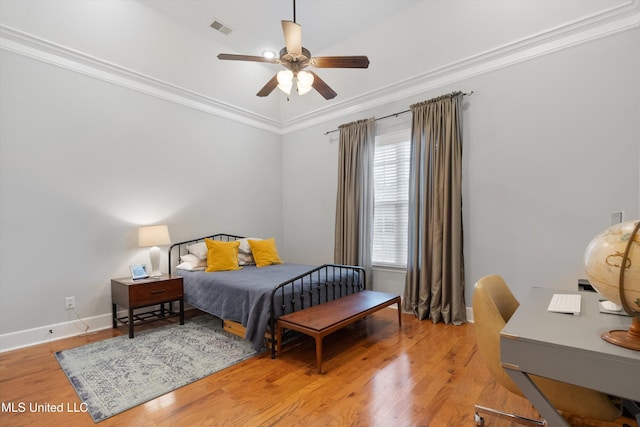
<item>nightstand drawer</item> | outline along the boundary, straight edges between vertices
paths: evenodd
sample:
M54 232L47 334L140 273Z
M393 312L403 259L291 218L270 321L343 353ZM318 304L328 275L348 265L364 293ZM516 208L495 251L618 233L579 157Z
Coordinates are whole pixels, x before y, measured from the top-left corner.
M156 283L149 283L129 287L130 292L129 301L130 306L142 306L180 298L183 294L182 281L177 279L173 280L166 280Z

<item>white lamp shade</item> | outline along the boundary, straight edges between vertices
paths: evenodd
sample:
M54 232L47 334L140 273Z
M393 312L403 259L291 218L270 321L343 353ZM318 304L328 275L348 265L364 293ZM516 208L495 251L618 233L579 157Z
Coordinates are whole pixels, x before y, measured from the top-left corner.
M161 276L160 267L160 250L157 246L170 244L170 238L167 225L157 225L153 226L147 226L139 227L138 232L138 245L141 247L151 247L149 253L151 268L150 276L153 277Z
M138 243L139 247L150 247L170 244L170 238L168 229L167 225L156 225L154 226L144 226L139 228L138 239Z
M277 73L278 88L288 95L290 95L293 79L293 72L290 70L282 70Z
M314 80L314 75L306 71L300 71L297 75L297 81L298 79L297 88L299 95L303 95L309 92L312 88Z

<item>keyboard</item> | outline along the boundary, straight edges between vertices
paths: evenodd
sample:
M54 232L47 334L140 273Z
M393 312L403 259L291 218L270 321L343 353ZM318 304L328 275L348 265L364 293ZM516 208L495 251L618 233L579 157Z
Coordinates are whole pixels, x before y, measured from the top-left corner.
M577 294L554 294L549 305L547 310L551 312L567 313L575 315L580 315L581 307L581 295Z

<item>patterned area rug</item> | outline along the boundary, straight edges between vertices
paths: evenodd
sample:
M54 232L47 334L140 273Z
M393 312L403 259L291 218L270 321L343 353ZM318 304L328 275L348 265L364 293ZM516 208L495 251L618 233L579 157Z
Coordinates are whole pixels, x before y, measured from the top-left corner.
M169 325L136 333L135 338L130 340L126 335L59 352L55 356L80 398L85 404L94 421L98 422L246 359L256 354L249 341L237 337L223 330L220 319L206 314L185 320L185 325Z

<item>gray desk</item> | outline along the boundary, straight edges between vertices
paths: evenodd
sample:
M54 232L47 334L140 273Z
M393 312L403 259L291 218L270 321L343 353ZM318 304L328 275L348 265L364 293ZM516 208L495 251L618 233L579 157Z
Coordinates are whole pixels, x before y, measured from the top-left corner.
M551 426L569 426L551 405L527 375L532 374L582 386L636 401L640 401L640 352L613 345L600 338L601 333L613 329L627 329L631 323L631 317L600 313L598 306L600 295L592 292L574 292L582 295L581 316L548 312L547 308L553 293L574 293L570 291L541 288L533 288L528 296L520 305L501 333L501 361L509 375Z

